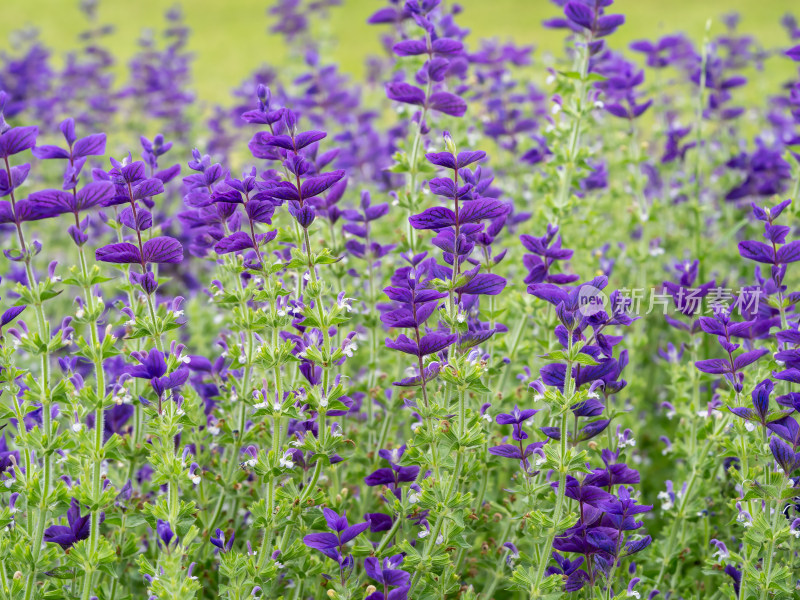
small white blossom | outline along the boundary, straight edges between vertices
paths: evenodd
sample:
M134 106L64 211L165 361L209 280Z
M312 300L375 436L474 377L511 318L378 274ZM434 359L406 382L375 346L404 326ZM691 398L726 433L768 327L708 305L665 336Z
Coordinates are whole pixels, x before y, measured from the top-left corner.
M348 298L344 297L337 301L337 305L340 310L345 310L350 313L352 309L351 303L355 300L352 298Z
M280 459L279 464L283 467L287 469L293 469L294 465L293 461L291 459L292 455L287 451Z
M662 510L669 510L673 508L674 504L670 496L667 491L663 491L658 493L657 498L662 501Z

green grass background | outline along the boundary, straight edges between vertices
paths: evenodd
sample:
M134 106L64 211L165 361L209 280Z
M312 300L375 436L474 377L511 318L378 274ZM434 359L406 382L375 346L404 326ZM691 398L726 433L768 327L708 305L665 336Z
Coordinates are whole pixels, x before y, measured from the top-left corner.
M191 47L196 54L195 87L201 99L210 102L227 100L230 90L258 66L265 63L279 65L285 54L280 39L266 32L275 19L265 11L271 0L180 0L180 4L192 30ZM712 33L723 31L718 17L733 10L742 14L741 30L753 34L767 47L788 45L788 39L779 23L782 15L791 10L800 15L800 3L793 0L617 0L612 9L627 15L627 24L612 38L611 45L617 48L638 37L653 38L668 32L682 31L700 41L707 19L713 19ZM461 0L463 11L458 23L471 29L473 37L496 37L536 46L537 52L560 51L563 32L545 30L541 25L542 18L558 15L558 9L547 0ZM69 50L77 45L77 35L86 25L76 0L0 0L0 39L6 51L11 49L11 32L22 27L37 27L46 45L57 51ZM330 20L322 24L337 40L331 56L340 62L343 69L356 75L362 72L365 55L378 50L381 27L366 26L367 16L386 3L379 0L343 0L343 5L332 10ZM112 46L119 60L126 60L136 51L136 41L143 28L162 28L163 12L175 3L171 0L101 0L99 14L101 23L112 23L116 28Z

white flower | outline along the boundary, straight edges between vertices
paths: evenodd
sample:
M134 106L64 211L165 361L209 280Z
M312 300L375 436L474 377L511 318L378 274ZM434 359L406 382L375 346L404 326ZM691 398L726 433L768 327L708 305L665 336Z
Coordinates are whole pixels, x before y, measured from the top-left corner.
M354 354L358 347L354 342L351 341L346 343L343 349L344 354L349 358L352 358Z
M438 537L437 538L436 543L437 545L441 545L444 541L444 537L443 534L440 533Z
M345 310L351 313L352 309L351 303L355 300L352 298L348 298L344 297L337 301L337 305L340 310Z
M670 496L667 491L663 491L658 493L657 498L662 501L662 510L669 510L673 508L674 504Z
M84 317L85 316L85 312L83 308L79 308L76 312L76 317L79 318L79 319Z
M82 423L77 422L72 424L72 431L76 433L80 432L81 431L83 427Z
M410 504L415 504L419 502L422 494L413 490L408 494L407 499Z
M634 590L627 592L627 597L629 597L640 598L640 594L638 591Z
M561 106L554 102L551 108L551 112L553 115L557 115L561 110Z
M195 474L190 477L190 478L194 485L199 485L201 481L201 477L198 475Z
M217 435L221 432L220 431L219 427L212 425L207 427L208 432L212 435Z
M293 461L291 459L292 456L290 452L286 452L280 459L279 464L283 467L287 469L293 469L294 465Z
M427 537L430 533L431 532L427 529L423 529L418 533L418 537L419 539L423 539Z

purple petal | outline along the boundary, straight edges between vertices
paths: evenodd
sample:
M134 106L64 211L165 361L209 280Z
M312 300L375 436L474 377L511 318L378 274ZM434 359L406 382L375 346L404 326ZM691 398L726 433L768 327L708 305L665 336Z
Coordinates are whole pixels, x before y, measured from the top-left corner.
M96 250L96 259L97 261L121 264L128 264L141 263L141 259L138 247L131 243L125 242L121 242L107 245Z
M403 103L423 106L425 102L425 94L423 90L418 87L402 82L397 82L386 85L386 89L387 97L392 100Z
M183 249L181 244L176 239L166 236L160 236L151 239L144 243L143 247L144 261L150 263L180 263L183 259Z
M103 132L99 134L94 134L78 140L74 144L72 152L74 158L78 158L88 156L100 156L105 153L106 141L106 136Z
M465 101L457 95L447 92L436 92L431 95L428 101L428 107L433 110L452 116L461 117L466 113L467 105Z

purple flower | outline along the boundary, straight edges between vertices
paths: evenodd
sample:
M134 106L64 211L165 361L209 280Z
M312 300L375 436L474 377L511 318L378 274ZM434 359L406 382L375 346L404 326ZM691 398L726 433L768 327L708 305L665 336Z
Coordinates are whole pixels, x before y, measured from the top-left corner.
M156 539L159 549L164 548L167 552L173 547L178 545L179 541L178 537L173 531L170 524L166 521L159 519L158 518L156 530Z
M129 368L127 372L131 377L149 380L154 391L161 398L167 390L173 389L182 386L187 380L189 373L189 367L183 364L171 373L167 373L168 367L164 353L154 348L147 353L141 352L132 354L140 364Z
M522 430L522 423L528 421L539 411L534 409L529 409L521 410L515 405L514 410L509 414L501 413L496 416L496 423L500 425L513 425L513 431L512 438L517 441L528 439L528 434Z
M303 540L304 544L309 547L318 550L327 556L335 560L340 560L342 555L341 551L347 543L365 531L369 526L369 521L350 526L345 514L340 515L329 508L323 508L323 512L328 528L335 533L318 533L306 535Z
M770 440L770 449L775 460L782 469L787 477L791 476L794 470L800 468L800 454L793 451L792 447L777 437L773 436Z
M168 264L173 263L180 263L183 259L183 248L178 240L165 236L159 236L147 240L142 246L141 250L134 244L127 242L112 243L97 249L95 255L97 261L119 264L140 264L144 269L148 263Z
M386 347L419 357L423 357L432 354L440 352L453 344L457 339L457 335L437 333L430 333L421 337L419 344L402 333L395 341L387 337L385 341Z
M81 516L80 511L80 504L77 499L72 498L67 515L68 526L56 525L51 526L45 530L43 540L46 542L59 544L64 550L68 550L77 542L88 538L90 533L91 515Z
M405 600L410 587L410 574L397 568L403 563L403 554L398 554L383 559L382 563L376 557L367 557L364 562L365 571L368 577L375 581L383 587L383 592L377 591L368 596L366 600ZM389 587L397 588L388 592Z
M210 542L222 552L225 553L230 551L234 542L235 536L235 532L231 533L230 538L226 538L225 533L221 529L217 528L215 531L215 537L210 537Z
M388 485L392 490L397 490L401 482L411 482L415 481L421 468L417 465L404 467L397 464L400 460L405 451L406 446L405 445L393 450L379 449L379 456L391 464L389 468L382 468L378 469L363 479L368 486Z
M753 409L746 407L734 407L728 408L732 413L750 422L758 423L763 427L767 426L769 422L778 420L792 413L793 409L778 410L772 411L769 407L769 399L774 387L773 381L765 379L756 386L752 393L752 399Z

